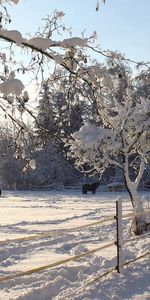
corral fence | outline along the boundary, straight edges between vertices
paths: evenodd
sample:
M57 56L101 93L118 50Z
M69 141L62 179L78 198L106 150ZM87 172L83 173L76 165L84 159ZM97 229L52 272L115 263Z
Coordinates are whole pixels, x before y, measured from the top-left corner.
M144 235L136 237L126 240L124 240L123 235L123 229L122 220L125 218L133 217L133 213L128 214L124 215L122 213L122 200L118 199L116 202L116 212L115 216L111 216L101 220L83 225L76 227L64 230L55 230L35 235L27 236L21 238L9 239L0 241L0 245L5 245L12 242L16 242L29 241L41 238L46 238L61 235L65 235L70 232L75 232L83 229L89 227L95 226L99 226L105 223L116 221L116 240L111 242L104 245L100 245L100 246L88 251L73 256L69 256L68 258L55 262L32 269L26 271L22 271L14 274L10 274L5 276L0 276L0 282L2 282L10 280L24 276L29 276L35 273L42 272L42 271L54 268L72 261L75 261L79 259L90 255L97 252L116 245L116 249L117 265L111 268L102 274L97 275L95 278L89 281L84 285L84 288L94 283L103 277L116 270L118 273L122 272L124 267L138 260L150 255L150 251L145 252L144 254L129 261L124 261L123 256L123 248L125 244L140 238L143 238ZM150 216L150 209L144 211L144 214ZM78 288L78 291L83 288L83 286L80 288ZM146 235L150 233L148 232ZM149 229L150 232L150 226Z

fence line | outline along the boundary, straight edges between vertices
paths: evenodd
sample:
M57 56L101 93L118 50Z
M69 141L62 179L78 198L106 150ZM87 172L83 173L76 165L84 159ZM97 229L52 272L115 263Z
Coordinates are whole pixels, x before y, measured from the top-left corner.
M84 285L79 288L78 288L68 295L69 297L80 292L84 289L85 289L94 283L98 281L103 277L106 276L114 271L118 270L116 271L119 273L122 271L124 266L126 266L125 267L134 262L140 259L146 257L144 256L150 255L150 251L149 251L142 255L131 260L124 262L126 263L123 262L122 253L122 246L126 243L132 241L138 240L142 237L144 237L145 239L145 234L144 236L143 236L136 238L127 240L123 240L122 220L123 216L124 217L122 214L122 201L116 201L116 216L115 216L117 228L117 239L116 243L117 249L117 266L115 266L110 269L102 274L99 275L94 278ZM133 214L129 214L132 216L133 216ZM146 234L146 235L146 236L150 234ZM63 299L65 300L66 299L67 300L67 298Z
M134 212L126 214L123 215L122 218L126 218L134 216L138 216L150 214L150 210L145 210L144 212L134 213Z
M121 269L122 271L122 267L127 265L149 254L150 254L150 252L147 252L147 253L125 263L123 263L122 256L122 249L121 249L123 244L122 241L122 218L125 216L122 216L122 201L118 200L117 202L116 200L116 216L110 217L106 219L94 222L68 229L65 233L59 232L57 231L45 234L41 234L33 236L22 238L3 241L0 241L0 243L8 243L12 241L26 240L30 240L34 238L34 239L40 237L46 237L54 234L57 235L61 233L61 235L70 232L88 227L97 225L105 223L113 220L116 219L117 229L117 241L114 241L110 243L93 249L85 252L78 255L72 256L68 258L50 264L35 268L25 271L19 272L15 274L8 275L0 277L0 282L2 282L13 279L28 275L32 275L33 273L37 273L44 270L53 268L71 261L74 261L78 259L89 255L112 246L117 245L117 266L114 267L108 271L100 275L87 284L88 285L96 281L102 277L110 273L116 269L119 273ZM126 243L133 240L134 239L130 240L126 240L125 243ZM134 214L130 214L131 217Z
M67 229L63 229L63 232L62 231L62 229L58 230L49 231L46 233L42 233L34 235L17 238L4 240L0 240L0 244L7 244L11 242L28 241L33 240L39 238L43 238L51 236L63 235L67 233L93 226L98 225L112 221L117 218L115 217L117 216L109 216L111 217L107 217L107 219L105 219L91 223L90 223L83 225L72 228ZM135 215L132 213L128 213L130 214L122 215L122 218L127 218ZM146 210L146 211L142 213L136 214L136 216L143 214L149 214L150 212L150 210ZM64 232L65 230L65 233L63 233Z
M83 229L85 228L94 226L109 222L114 220L115 218L116 220L116 216L110 216L102 220L94 222L79 226L68 229L63 229L63 233L61 229L50 231L49 231L46 233L42 233L29 236L21 237L19 238L9 239L1 241L0 240L0 244L7 244L13 242L29 241L32 240L39 238L45 238L51 236L65 235L66 234L69 232L72 232L76 230ZM122 217L123 219L134 216L134 214L132 213L127 213L129 214L122 215ZM141 213L137 213L136 216L150 213L150 210L147 210Z
M123 259L122 250L123 252L123 245L126 243L131 241L131 239L129 239L125 241L123 239L122 219L126 217L132 216L145 215L150 213L150 210L146 210L146 211L133 214L128 214L123 216L122 213L122 200L120 199L119 198L116 202L116 215L117 233L117 243L116 241L117 249L117 270L119 273L122 272L124 264ZM142 237L140 235L140 237L132 239L132 240L136 240Z
M111 242L111 243L93 249L85 252L78 255L72 256L66 259L46 265L32 269L25 271L20 272L15 274L9 275L4 276L0 277L0 282L2 282L13 279L24 276L28 275L32 275L33 273L37 273L44 270L53 268L71 261L74 261L78 259L89 255L104 249L111 247L115 245L115 242Z
M117 270L117 266L115 266L113 267L107 271L97 276L93 279L91 280L83 286L80 287L76 289L71 293L67 296L68 297L69 295L69 297L75 294L77 295L77 293L83 290L84 289L85 289L94 283L98 281L102 278L113 272ZM138 260L148 255L150 255L150 251L149 251L144 254L140 256L135 259L129 261L125 263L124 262L124 266L126 266L132 263L136 260ZM62 300L68 300L67 299L65 296L65 299L62 298Z
M99 275L87 283L85 286L86 287L92 284L97 281L103 277L108 275L110 273L117 270L117 266L113 267L104 273ZM134 262L135 261L140 259L148 255L150 255L150 251L149 251L144 254L134 259L130 260L123 264L123 266L126 266Z
M105 272L99 275L85 284L85 285L78 288L71 292L70 294L65 296L65 298L61 298L61 300L66 300L71 298L69 297L74 295L74 294L76 295L84 289L85 289L91 285L96 282L103 277L104 277L113 272L114 271L116 271L116 267L112 267L112 268Z
M6 244L12 242L33 240L37 238L43 238L51 236L64 235L70 232L71 232L82 229L89 227L90 227L98 225L112 221L115 219L115 216L110 216L112 217L107 217L107 219L105 219L98 221L94 222L79 226L73 228L65 229L67 230L63 229L63 233L61 228L60 230L55 230L47 232L48 233L43 233L26 237L23 237L11 239L7 239L7 240L0 241L0 244Z
M141 236L135 237L137 238L128 239L124 240L123 243L124 244L135 241L142 239L140 238L145 238L150 235L150 232L147 233Z
M128 261L124 263L124 266L126 266L136 261L137 260L138 260L148 255L150 255L150 251L149 251L144 254L138 257Z

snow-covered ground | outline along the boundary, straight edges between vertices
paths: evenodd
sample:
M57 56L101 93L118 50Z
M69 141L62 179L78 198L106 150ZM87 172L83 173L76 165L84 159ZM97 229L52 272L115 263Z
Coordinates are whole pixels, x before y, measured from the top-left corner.
M150 299L150 263L148 255L124 268L123 272L120 274L115 271L97 280L96 278L116 265L116 247L115 245L68 262L51 267L47 267L43 270L39 271L39 267L50 265L53 263L62 261L88 251L110 243L116 240L116 227L115 220L111 220L106 223L98 224L94 226L84 226L107 218L115 215L115 202L117 197L121 195L123 202L123 214L130 213L132 209L127 193L113 193L99 192L95 195L82 195L80 190L56 191L43 191L39 192L35 191L3 191L0 201L0 230L1 234L0 239L0 300L12 300L16 299L23 300L61 300L74 299L83 300L127 299L141 300ZM123 248L124 261L133 259L150 251L150 235L146 234L135 241L125 244ZM123 229L124 239L129 239L128 231L130 219L123 219ZM34 269L34 272L24 276L20 273ZM20 276L10 279L5 276L9 275L20 274ZM30 235L31 239L24 239Z

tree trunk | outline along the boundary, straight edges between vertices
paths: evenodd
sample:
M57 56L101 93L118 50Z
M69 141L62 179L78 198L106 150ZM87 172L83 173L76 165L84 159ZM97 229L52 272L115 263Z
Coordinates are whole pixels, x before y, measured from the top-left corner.
M129 177L127 182L126 177L125 178L125 186L129 194L133 208L133 219L132 217L130 232L132 232L136 235L140 235L144 233L143 232L147 230L146 222L145 217L145 215L143 215L143 210L144 212L142 200L138 194L137 189L136 183L129 181Z
M125 187L129 194L130 198L133 208L134 209L135 208L135 204L133 196L131 191L128 185L128 182L127 182L125 174L124 173Z
M138 235L143 234L143 232L147 230L146 221L145 215L143 213L144 209L143 208L143 202L141 198L138 194L137 189L143 174L144 170L145 163L144 156L145 158L144 154L141 158L141 162L139 170L137 177L135 181L131 181L129 173L129 157L128 153L125 153L125 156L123 157L124 167L124 173L125 185L130 197L133 208L133 216L131 225L130 232L134 232L134 234Z
M141 214L142 215L137 215L137 213L134 213L134 215L132 219L131 228L131 233L132 231L135 235L139 235L143 234L146 230L147 232L147 228L146 221L144 219L143 215Z
M142 200L140 196L138 195L137 190L133 188L131 192L130 190L130 194L132 195L132 200L134 204L133 211L133 216L131 226L131 230L135 235L139 235L143 234L144 231L146 231L146 224L145 215L142 213L144 212Z

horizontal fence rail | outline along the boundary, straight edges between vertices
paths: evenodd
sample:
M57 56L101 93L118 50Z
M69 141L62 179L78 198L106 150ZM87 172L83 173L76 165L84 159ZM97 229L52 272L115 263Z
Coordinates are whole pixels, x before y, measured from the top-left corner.
M78 259L89 255L104 249L111 247L115 245L115 242L111 242L111 243L93 249L85 252L78 255L72 256L66 259L46 265L29 270L16 273L16 274L9 275L1 277L0 278L0 282L2 282L13 279L24 276L28 275L32 275L33 273L37 273L44 270L53 268L71 261L79 260Z
M123 220L125 218L127 218L135 216L148 215L150 214L150 210L145 210L145 211L137 213L134 213L134 212L122 215Z
M111 268L105 272L101 274L99 274L96 276L91 280L90 280L84 285L78 288L73 291L68 295L64 298L60 299L63 300L71 299L70 298L71 296L76 295L76 297L79 293L79 296L81 292L84 288L85 289L99 281L101 278L105 277L111 273L117 270L117 266L115 266ZM150 255L150 252L146 252L146 253L136 258L136 260L139 260L147 256L148 255ZM125 267L129 265L135 261L135 259L133 260L131 260L125 263L124 264Z
M28 241L33 240L39 238L43 238L51 236L65 235L65 234L79 230L81 230L85 228L94 226L103 224L114 220L115 218L115 216L111 216L99 221L94 222L79 226L67 229L54 230L43 233L38 234L29 236L22 237L18 238L3 240L0 241L0 244L6 244L12 242Z
M145 257L148 255L150 255L150 251L149 251L144 254L140 256L128 261L124 263L124 266L126 266L132 263Z
M143 238L145 238L149 236L150 234L150 232L146 233L144 235L136 237L137 238L134 238L123 240L123 244L125 245L127 243L140 240Z
M33 240L39 238L43 238L51 236L63 235L73 231L80 230L85 228L94 226L103 224L114 220L115 218L116 220L116 216L112 216L105 218L105 219L94 222L79 226L67 229L65 229L54 230L42 233L34 235L17 238L12 239L0 240L0 244L6 244L11 242L15 242L28 241ZM125 218L133 217L134 215L133 213L123 214L122 216L123 220ZM150 210L147 210L147 211L137 214L136 215L136 216L141 215L150 214ZM63 230L63 232L61 231Z

